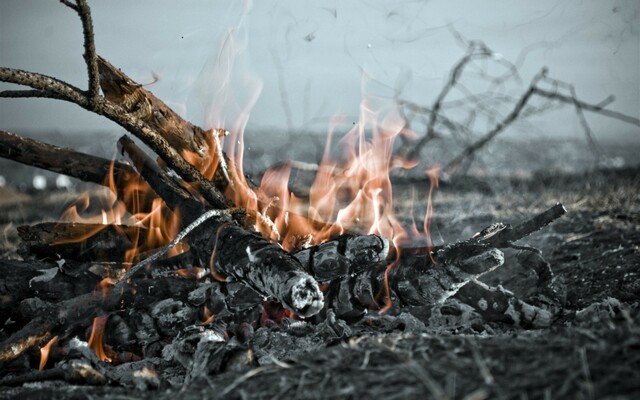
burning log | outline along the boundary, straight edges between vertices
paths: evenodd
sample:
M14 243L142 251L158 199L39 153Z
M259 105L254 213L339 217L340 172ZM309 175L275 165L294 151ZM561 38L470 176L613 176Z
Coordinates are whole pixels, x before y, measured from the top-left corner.
M217 132L206 131L182 118L162 101L101 57L98 57L98 65L100 72L100 85L107 99L121 106L130 113L147 124L166 140L174 148L179 151L187 151L197 155L195 165L201 171L212 166L214 170L212 179L220 190L224 191L228 183L237 179L233 175L236 169L232 160L219 147L221 143L216 136ZM215 207L219 205L211 204Z
M293 312L304 317L312 316L323 308L323 296L316 281L304 271L300 263L274 243L231 223L228 219L221 219L200 227L201 230L209 233L193 235L200 240L192 242L196 248L206 240L210 246L201 251L208 260L213 258L215 272L239 280L263 296L275 299ZM0 361L14 359L29 347L39 344L53 333L62 330L69 330L95 316L98 311L109 312L121 306L127 295L135 286L137 280L130 280L139 270L157 257L152 257L134 266L115 286L101 295L90 293L59 302L34 319L0 345ZM203 221L198 219L182 232L189 232ZM175 238L171 246L184 238L185 233ZM220 216L218 210L210 210L211 216ZM15 343L23 343L16 347Z
M218 230L216 242L212 255L212 268L214 273L241 281L263 296L276 299L288 309L303 317L308 317L317 314L324 306L324 299L316 280L305 272L300 262L283 251L277 246L267 241L259 235L242 229L233 225L222 225Z
M120 105L124 110L147 124L163 136L171 146L180 151L187 150L203 156L209 151L205 136L206 132L184 120L163 102L139 84L135 82L126 75L103 58L98 55L97 59L100 78L99 82L104 95L108 100Z
M256 304L267 299L276 301L293 313L305 318L318 315L327 303L332 310L322 316L356 319L372 308L385 310L392 306L437 306L474 279L503 264L502 247L515 247L514 242L561 216L565 211L560 205L516 227L496 224L470 240L412 254L397 253L393 265L386 265L390 249L389 240L377 235L346 235L291 255L279 245L241 227L230 208L231 201L222 194L230 183L240 181L239 172L222 151L217 131L207 132L184 120L152 94L103 59L96 56L89 30L90 18L85 1L78 0L77 5L66 4L78 11L85 26L85 44L90 86L86 92L51 77L0 67L0 80L26 85L36 89L23 95L62 98L115 121L150 146L186 183L175 180L125 136L118 142L136 167L119 162L109 167L137 178L140 174L170 208L183 215L182 226L190 224L159 252L135 265L117 282L100 293L89 291L59 298L56 304L41 301L24 317L31 320L0 344L0 362L13 360L32 346L45 344L53 336L68 336L93 323L94 334L112 315L123 333L131 333L119 314L125 310L140 317L132 325L138 326L145 353L155 340L162 347L161 337L177 337L193 324L197 314L194 305L206 307L206 322L214 319L211 309L222 320L235 312L237 317L255 316ZM30 254L51 256L57 254L72 258L123 259L125 251L139 244L139 237L149 232L137 227L42 224L38 226L20 228L20 233ZM1 155L89 180L104 182L108 175L104 160L62 151L4 133L1 138L9 143L25 143L38 154L34 157L20 153L20 144L9 144ZM194 280L171 277L141 278L141 272L183 239L188 244L198 267L208 266L214 276L226 284L208 283L204 287L198 269ZM358 172L368 182L380 181L380 193L373 195L358 184L345 186L347 197L371 197L377 209L389 208L390 195L383 190L391 184L388 177L373 176L364 168ZM209 354L220 345L208 343L192 365L218 370ZM265 224L275 230L280 228L267 214L272 203L258 204L259 191L255 191L256 214L263 205ZM508 294L488 292L487 298L526 310L522 304L512 302ZM55 161L61 153L83 162L87 171L77 171L76 166ZM100 233L81 244L64 243L86 235L88 230L100 229ZM239 335L249 336L254 319L240 322ZM284 311L272 313L264 306L264 320L281 320ZM52 282L63 281L53 266L47 273L53 274ZM394 148L390 134L381 147ZM326 294L321 291L317 280L329 284ZM90 340L101 346L100 331ZM21 300L24 310L31 304L26 298ZM20 299L12 296L7 304L16 304ZM124 196L124 187L117 186L118 196ZM272 201L279 201L280 191L275 191ZM288 225L288 213L278 223ZM185 188L190 185L203 201ZM349 181L352 175L344 173L344 180ZM106 96L98 95L98 84ZM189 343L176 339L177 346ZM319 183L314 191L323 190Z

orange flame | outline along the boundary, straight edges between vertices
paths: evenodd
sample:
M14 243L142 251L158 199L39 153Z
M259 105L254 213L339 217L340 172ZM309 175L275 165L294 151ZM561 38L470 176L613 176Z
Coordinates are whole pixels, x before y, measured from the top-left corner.
M215 318L215 314L211 312L210 311L206 305L204 305L203 310L203 323L202 321L201 325L207 325L211 323Z
M205 269L203 268L197 267L194 267L190 268L185 268L179 269L175 272L179 277L192 280L197 280L203 278L207 273Z
M331 121L326 146L307 197L299 197L292 193L288 185L294 163L284 163L265 172L258 189L248 182L243 172L244 132L252 108L261 90L261 84L246 78L243 83L252 90L241 102L231 94L232 70L239 46L232 30L224 38L212 73L215 90L211 97L211 111L207 116L208 130L204 136L210 152L205 156L186 151L180 153L208 179L225 177L225 195L239 207L244 207L255 220L255 229L265 237L276 241L289 252L323 242L345 232L377 234L385 236L393 243L395 260L389 264L385 273L385 311L390 305L389 273L398 263L403 242L410 238L425 240L429 252L432 246L430 223L433 214L432 195L437 183L438 170L426 171L431 183L426 201L427 205L423 232L419 232L415 222L406 228L394 214L393 195L390 172L394 168L410 169L416 166L418 162L402 159L393 155L395 140L400 136L411 138L416 137L397 108L381 98L367 97L361 102L359 119L340 140L334 143L334 136L351 121L338 116ZM181 224L179 212L171 212L164 203L149 190L147 185L132 179L118 202L111 196L111 205L103 208L102 214L90 220L79 215L90 207L87 201L79 200L77 206L69 210L66 217L74 220L91 221L107 224L131 223L145 228L147 234L134 239L136 246L127 253L126 258L131 262L142 253L166 245L177 233ZM219 280L225 279L214 272L213 261L216 253L214 248L210 267L212 275ZM113 189L117 188L112 173L107 184ZM176 246L172 254L184 251L185 247ZM224 157L223 148L229 158Z
M104 331L108 317L108 315L94 317L92 329L90 337L88 341L89 346L93 349L99 359L107 362L111 362L111 358L107 356L104 350L103 339Z
M40 349L41 357L40 356L39 370L43 370L48 360L52 345L58 340L58 336L54 336L49 342Z
M62 222L72 222L86 224L95 224L95 228L87 230L85 234L59 240L54 244L75 243L82 242L96 234L109 225L118 226L125 225L140 227L119 232L132 241L133 246L125 252L123 261L130 264L134 262L141 254L163 246L170 242L179 231L181 220L179 210L171 211L161 199L157 197L147 184L138 177L127 179L126 185L116 186L112 162L110 172L106 178L105 184L111 191L106 190L96 197L90 198L88 192L82 195L58 218ZM187 249L186 245L179 244L168 251L169 257L178 254ZM114 193L118 188L122 191L116 199ZM95 208L101 209L97 214Z
M234 171L234 190L227 194L232 197L236 204L249 210L257 215L255 228L265 236L277 241L288 251L323 242L339 234L349 231L384 235L396 244L410 236L394 214L392 186L389 176L390 168L410 168L416 164L392 158L394 142L398 135L408 135L405 121L394 108L384 114L377 109L374 101L365 100L362 105L360 121L338 143L340 151L337 155L331 139L341 120L336 118L329 134L323 157L309 191L308 199L297 198L288 187L292 163L283 163L265 172L259 187L255 192L244 179L241 170ZM235 153L239 152L237 145L242 143L242 132L234 132L231 136L232 148ZM240 160L233 160L236 167L241 165Z
M117 279L111 278L112 277L108 277L104 278L98 283L97 288L105 299L110 289L117 283Z

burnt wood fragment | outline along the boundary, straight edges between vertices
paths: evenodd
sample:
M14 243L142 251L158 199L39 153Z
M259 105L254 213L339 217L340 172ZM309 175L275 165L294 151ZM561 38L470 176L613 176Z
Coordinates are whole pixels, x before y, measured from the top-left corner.
M494 247L501 248L512 247L515 242L543 228L562 216L567 212L563 205L559 203L554 206L517 225L512 227L508 225L500 224L495 224L481 232L474 238L469 240L476 241Z
M71 384L103 385L108 382L107 378L102 374L94 369L89 363L78 360L74 360L52 369L33 371L17 376L7 377L0 380L0 386L19 386L27 383L48 381L51 380L59 380L67 382Z
M453 295L463 286L473 279L502 265L505 260L500 250L486 246L471 244L467 242L462 242L442 249L439 253L447 253L446 256L441 256L439 264L432 264L429 258L419 258L402 260L402 264L398 267L392 269L389 279L394 293L403 304L415 306L420 305L435 305L440 304Z
M197 281L180 278L174 275L164 277L144 278L137 278L116 286L106 288L101 292L92 291L59 301L55 304L49 303L43 303L38 312L33 311L34 316L29 322L11 335L0 344L0 364L14 359L33 346L41 346L54 335L69 332L75 332L77 328L90 326L91 319L99 314L109 313L121 308L136 310L147 307L156 302L171 298L185 299L198 285Z
M473 280L465 285L456 293L454 297L473 307L483 318L487 322L504 322L527 328L539 328L548 327L551 323L553 319L552 313L547 310L541 308L527 303L519 299L507 290L501 287L493 288L481 282Z

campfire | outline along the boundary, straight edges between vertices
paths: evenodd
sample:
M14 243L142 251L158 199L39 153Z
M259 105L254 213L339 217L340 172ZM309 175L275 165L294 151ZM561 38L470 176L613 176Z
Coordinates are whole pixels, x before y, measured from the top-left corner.
M10 269L0 293L7 318L0 347L1 386L14 387L63 381L70 385L134 388L141 391L185 388L226 372L238 375L217 394L234 395L243 382L272 368L289 369L293 358L309 353L322 353L331 343L346 343L353 349L362 341L367 354L361 369L377 362L370 347L381 334L397 331L413 333L450 329L453 318L457 329L479 333L492 323L520 330L549 328L564 315L564 294L540 250L521 241L562 217L568 211L559 203L527 216L474 227L477 233L443 244L433 239L430 228L435 210L431 200L441 177L450 177L464 160L516 119L531 96L549 97L587 109L592 105L539 88L538 84L548 78L545 70L538 75L513 112L495 129L469 147L447 165L424 170L426 191L420 216L397 215L392 175L418 167L416 149L435 137L438 107L458 78L454 73L432 111L425 140L417 140L398 104L390 107L366 98L362 101L360 120L345 131L338 121L333 125L320 163L282 162L264 172L260 182L254 182L243 172L244 121L204 129L186 120L145 87L96 54L89 7L84 0L62 3L78 13L83 25L89 86L85 91L54 78L20 70L0 68L0 80L27 86L32 90L2 92L2 97L47 97L71 102L117 123L129 133L118 140L119 157L109 160L0 131L0 156L103 186L105 193L84 195L73 202L58 220L17 227L23 261L5 261L2 267ZM491 286L478 279L505 264L505 250L518 254L513 260L537 275L533 296L523 299L502 286ZM474 44L459 68L488 49ZM431 394L445 395L427 375L420 375ZM480 368L486 384L491 386L491 374ZM394 348L381 339L376 348ZM474 349L471 359L483 366ZM142 141L155 155L139 147Z

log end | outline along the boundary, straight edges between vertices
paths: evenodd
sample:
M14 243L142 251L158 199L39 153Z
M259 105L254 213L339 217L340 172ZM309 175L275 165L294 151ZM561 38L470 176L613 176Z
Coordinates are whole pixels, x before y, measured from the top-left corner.
M297 273L286 281L285 286L285 293L288 294L281 299L284 307L292 311L301 317L305 318L310 317L320 312L324 306L324 297L316 280L305 273Z

